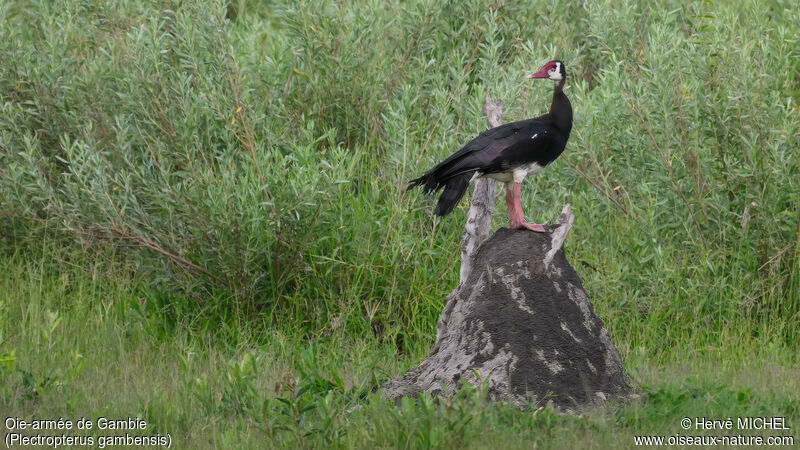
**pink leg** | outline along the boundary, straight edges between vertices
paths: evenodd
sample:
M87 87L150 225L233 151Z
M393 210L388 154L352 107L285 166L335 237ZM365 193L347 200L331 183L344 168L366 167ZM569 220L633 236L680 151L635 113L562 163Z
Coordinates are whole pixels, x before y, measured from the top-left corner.
M508 189L506 195L507 204L509 209L510 227L516 229L527 229L536 232L546 232L542 224L531 224L525 222L521 205L521 183L514 183L512 194ZM509 199L509 194L511 194L511 199Z
M515 210L513 195L511 189L506 189L506 201L508 212L510 222L514 222Z

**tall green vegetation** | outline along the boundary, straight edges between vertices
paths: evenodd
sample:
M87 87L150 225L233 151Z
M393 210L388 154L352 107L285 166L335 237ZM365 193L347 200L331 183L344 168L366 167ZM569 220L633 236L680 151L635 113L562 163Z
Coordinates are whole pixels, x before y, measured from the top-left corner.
M745 336L797 348L800 313L800 36L800 10L783 1L739 2L398 2L241 1L232 3L183 1L81 1L3 2L0 15L0 235L16 247L34 250L45 240L68 260L77 248L111 264L122 264L171 318L202 317L208 328L257 320L291 324L302 333L318 334L340 326L353 333L373 333L414 354L426 349L445 293L457 282L457 248L466 204L440 222L430 215L432 200L404 191L405 183L485 128L479 105L487 93L505 100L507 121L544 113L552 86L521 79L548 59L563 59L569 71L568 92L577 116L565 156L529 183L525 208L542 221L552 220L565 202L571 203L578 218L566 249L619 345L652 353L686 351ZM507 224L499 209L494 226Z
M800 310L800 10L793 2L479 1L336 2L273 0L195 1L6 0L0 3L0 411L24 418L143 417L150 433L170 433L179 448L362 447L631 448L633 435L676 434L681 417L785 416L796 440L800 410L797 374ZM444 295L458 282L458 244L468 200L442 221L432 218L433 200L405 190L406 183L486 128L479 106L487 94L504 100L507 122L542 114L549 104L551 84L521 78L555 57L566 62L576 125L564 156L526 185L524 201L530 220L552 221L567 201L577 216L565 249L612 336L642 398L577 417L484 404L479 386L436 403L430 396L392 406L373 393L383 381L418 363L430 346ZM493 226L508 225L501 201Z
M102 259L76 258L59 271L51 260L59 258L46 249L35 255L17 252L0 261L0 412L22 420L138 417L147 422L145 431L72 429L67 435L88 435L98 439L116 435L170 435L173 448L510 448L599 449L635 448L634 435L728 435L730 430L686 431L678 427L682 417L784 417L790 430L736 430L746 436L781 437L788 449L800 439L800 388L796 351L775 345L763 345L752 339L724 342L704 354L667 359L636 351L624 352L624 360L642 398L622 405L610 404L578 416L557 414L548 407L522 411L511 405L485 403L486 386L467 387L453 396L438 401L427 395L415 400L406 397L399 405L381 400L376 390L384 380L419 362L422 353L398 355L395 345L369 333L354 335L341 327L322 334L309 343L291 323L264 331L233 336L225 332L196 329L167 321L160 305L142 295L145 288L126 278L125 268L110 268ZM682 344L703 347L698 337L689 337Z

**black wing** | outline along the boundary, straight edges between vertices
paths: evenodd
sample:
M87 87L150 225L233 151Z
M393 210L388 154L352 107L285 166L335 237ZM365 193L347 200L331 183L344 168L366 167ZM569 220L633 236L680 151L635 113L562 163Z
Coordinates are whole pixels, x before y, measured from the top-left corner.
M418 178L410 182L408 189L424 184L424 192L431 192L445 186L449 179L463 174L477 171L483 173L503 172L520 165L536 162L543 166L554 160L563 149L566 141L561 135L549 122L546 116L505 124L486 131L468 143L462 148Z
M544 167L560 154L566 143L566 138L551 124L548 115L542 117L506 124L486 131L468 143L458 151L416 179L410 181L408 189L422 185L424 194L444 189L434 211L436 215L442 216L451 212L465 192L474 175L508 171L525 164L536 163Z
M492 162L506 148L513 145L518 134L527 127L529 123L538 119L530 119L528 120L509 123L487 130L462 147L462 148L428 171L425 175L435 173L441 177L453 176L466 170L474 170Z
M508 143L490 163L484 165L480 170L484 174L508 171L520 166L535 163L543 167L546 166L558 157L565 147L567 139L558 129L546 122L531 122L517 132L514 136L509 138Z

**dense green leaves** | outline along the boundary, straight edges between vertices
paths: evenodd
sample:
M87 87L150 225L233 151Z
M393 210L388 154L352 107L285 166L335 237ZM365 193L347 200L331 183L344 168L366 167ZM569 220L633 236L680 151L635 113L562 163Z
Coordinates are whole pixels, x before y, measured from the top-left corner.
M797 437L797 354L800 349L800 9L791 2L489 1L196 1L5 0L0 5L0 408L18 417L145 417L150 432L171 433L178 448L347 447L474 448L632 448L634 435L676 434L681 417L785 416ZM396 405L379 400L379 384L418 363L430 348L443 297L457 282L458 246L467 200L442 221L431 217L433 200L405 190L407 181L441 160L487 126L479 108L486 94L504 100L506 122L537 115L548 108L551 85L522 79L552 57L566 61L576 125L564 156L525 186L523 200L530 220L552 221L567 201L577 216L565 249L620 351L641 399L576 417L485 403L482 385L439 400L426 397ZM493 225L508 224L501 200Z
M0 34L0 234L28 246L44 238L131 264L138 280L150 284L173 314L197 310L211 323L265 318L291 321L311 335L339 327L355 333L376 333L402 351L423 352L445 294L456 281L457 249L464 207L438 223L430 215L431 200L404 191L405 183L485 128L479 105L487 94L504 99L508 122L544 112L551 86L521 78L556 56L567 63L576 126L564 157L525 187L527 210L534 220L550 221L566 201L572 204L578 219L566 251L616 338L632 348L678 349L688 333L699 333L711 343L732 326L796 346L800 316L799 203L800 13L782 2L536 2L281 2L87 2L4 2ZM494 225L506 225L500 208Z

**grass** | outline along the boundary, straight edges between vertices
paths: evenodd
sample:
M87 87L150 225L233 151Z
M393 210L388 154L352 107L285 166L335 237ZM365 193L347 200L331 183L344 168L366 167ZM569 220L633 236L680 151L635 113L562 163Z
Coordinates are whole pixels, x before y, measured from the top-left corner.
M548 409L524 412L502 405L484 405L479 386L440 403L424 396L419 402L405 401L396 408L374 392L380 383L420 361L423 351L397 357L395 346L375 336L356 336L339 328L309 340L289 324L261 329L225 330L215 335L202 331L188 318L174 324L167 312L147 302L139 283L98 264L64 270L53 276L50 259L18 254L7 257L0 272L2 359L0 406L8 416L30 419L47 418L87 419L141 417L147 421L147 432L132 432L141 435L169 434L179 448L341 447L480 448L633 448L633 436L689 434L678 425L684 416L724 420L729 417L782 416L793 429L786 431L750 431L743 435L786 435L800 440L796 425L800 419L800 376L795 353L756 339L732 340L717 349L695 342L690 356L664 353L652 357L642 350L622 348L623 359L641 398L635 401L585 413L582 417L560 416ZM98 439L120 433L95 429L87 434ZM720 431L693 434L721 435Z
M139 415L187 447L332 446L608 448L631 445L635 434L677 433L682 416L786 415L796 434L800 298L800 11L786 2L536 2L321 2L76 1L30 2L9 0L0 5L0 218L0 360L3 364L0 409L28 417ZM458 281L458 242L467 202L442 221L431 217L432 200L404 190L406 183L486 127L479 108L486 94L505 100L507 122L536 115L545 110L551 86L520 79L553 57L565 61L576 122L565 155L524 187L522 200L531 220L550 221L568 201L577 217L565 248L642 394L641 400L572 418L480 404L480 386L440 405L426 399L396 408L379 401L373 391L383 381L418 363L430 348L444 297ZM501 201L493 226L506 226Z

